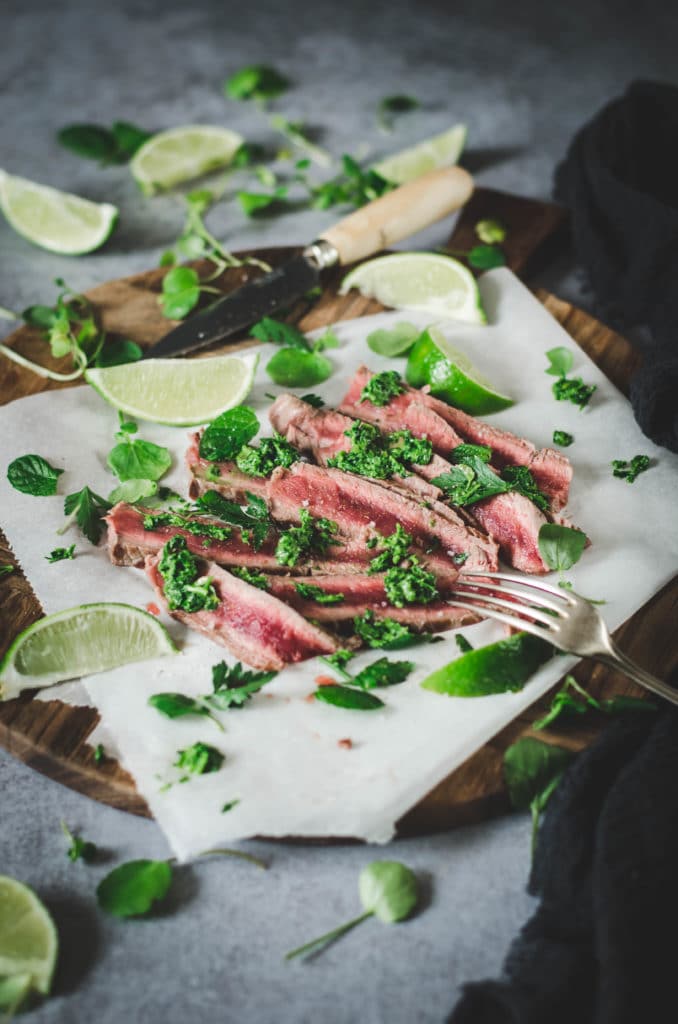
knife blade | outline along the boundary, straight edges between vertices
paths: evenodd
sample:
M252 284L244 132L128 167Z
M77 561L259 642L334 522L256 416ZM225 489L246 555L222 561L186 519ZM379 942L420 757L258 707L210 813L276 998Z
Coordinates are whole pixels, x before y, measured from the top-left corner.
M384 249L453 212L465 203L473 192L473 180L466 170L456 166L432 171L384 195L349 215L327 230L314 242L283 265L233 291L180 324L144 353L144 358L169 358L186 354L236 334L265 316L270 316L302 296L320 282L322 269L335 265L345 265L356 262Z

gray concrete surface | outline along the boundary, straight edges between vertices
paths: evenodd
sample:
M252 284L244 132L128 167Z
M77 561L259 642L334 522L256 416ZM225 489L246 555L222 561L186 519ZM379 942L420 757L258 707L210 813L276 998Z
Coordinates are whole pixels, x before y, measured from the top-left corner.
M229 125L255 141L267 138L266 124L253 108L224 100L221 89L223 77L247 62L272 62L296 83L275 109L323 129L321 142L336 154L369 145L375 155L399 148L463 119L470 126L466 163L483 184L548 198L553 170L576 126L636 76L675 80L676 7L667 3L574 2L556 6L534 1L514 5L488 0L469 5L394 2L288 3L266 0L245 4L141 0L107 4L4 0L0 60L0 165L8 171L120 206L121 226L102 251L79 259L55 256L27 244L0 221L0 304L16 309L53 298L52 278L62 275L76 290L153 265L181 228L181 207L175 197L143 198L123 167L101 169L58 148L53 133L66 122L132 119L153 130L196 121ZM532 908L524 889L529 867L529 822L521 815L431 838L399 842L387 851L422 873L426 895L419 915L404 925L389 927L370 921L310 963L283 964L284 951L352 916L357 910L356 878L363 864L385 851L357 847L315 847L249 843L271 863L267 874L237 860L211 860L180 870L168 906L148 920L124 923L106 917L95 907L94 886L115 861L167 854L156 826L104 807L54 784L0 751L0 872L21 878L40 892L57 919L62 949L54 996L29 1018L42 1024L211 1021L257 1024L441 1022L453 1005L461 983L497 973L508 943ZM223 203L210 215L210 226L233 248L250 244L302 242L331 222L332 214L309 211L249 223L233 203ZM402 119L390 138L375 131L375 104L385 94L405 91L422 99L423 109ZM110 860L90 867L66 860L60 818L99 844ZM565 253L541 278L554 291L591 307L570 254ZM423 237L425 244L443 243L450 229L443 224Z

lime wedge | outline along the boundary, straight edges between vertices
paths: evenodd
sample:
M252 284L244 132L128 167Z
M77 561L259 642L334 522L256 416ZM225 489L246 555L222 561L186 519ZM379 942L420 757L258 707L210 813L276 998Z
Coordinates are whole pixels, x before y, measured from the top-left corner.
M373 165L373 170L392 183L397 185L406 183L429 171L452 165L457 162L466 142L467 128L462 124L458 124L444 132L396 153Z
M15 979L23 983L17 987L17 997L25 993L24 977L30 976L29 990L34 990L46 996L49 992L58 950L58 937L54 923L47 910L33 891L21 882L7 876L0 876L0 979Z
M155 134L137 151L130 164L131 172L143 193L151 195L230 164L236 151L244 141L242 136L230 129L206 125L191 125L168 130Z
M23 689L43 687L65 680L99 672L128 663L175 653L176 649L164 626L152 615L136 607L117 603L97 603L77 606L38 620L21 633L14 641L0 664L0 699L6 700L14 697Z
M475 697L519 690L544 662L552 656L553 648L543 640L526 633L518 633L513 636L467 653L429 675L421 684L422 688L451 696L464 697Z
M428 385L432 395L473 415L482 415L508 408L514 404L512 399L498 392L473 367L467 356L451 345L442 333L434 327L430 327L420 335L409 354L406 370L406 378L409 384L418 388Z
M221 413L242 403L250 391L258 359L257 353L244 356L228 355L189 360L173 359L151 359L105 368L89 368L84 377L106 401L133 418L174 426L190 426L209 422Z
M487 322L476 280L468 269L454 258L430 252L402 252L375 258L359 265L343 279L339 294L345 294L352 288L358 289L364 296L376 299L384 305L399 309L403 308L421 311L437 317L451 318L470 323L482 324Z
M110 204L98 204L74 195L15 176L10 175L0 169L0 207L10 225L25 239L45 249L62 254L75 255L86 253L98 248L109 238L117 217L117 208Z

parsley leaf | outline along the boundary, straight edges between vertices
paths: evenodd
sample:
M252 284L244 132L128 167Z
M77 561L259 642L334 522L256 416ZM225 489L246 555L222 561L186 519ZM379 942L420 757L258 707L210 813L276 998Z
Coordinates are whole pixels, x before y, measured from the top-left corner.
M102 518L111 507L109 502L85 486L80 491L66 496L64 503L64 514L69 518L57 533L64 533L74 519L82 532L92 544L97 545L100 539L103 529Z
M566 377L574 364L574 356L572 351L562 346L558 346L546 352L546 356L549 361L549 366L545 372L556 377Z
M150 695L148 704L167 717L173 719L188 716L205 716L211 718L222 732L224 727L211 713L208 707L201 700L197 700L178 692L164 692Z
M422 637L405 625L391 618L375 618L373 612L368 610L361 615L354 618L353 627L356 634L369 648L380 648L392 650L408 646L419 641Z
M64 560L72 560L75 556L75 543L68 547L59 547L52 550L48 556L45 556L46 560L51 564Z
M380 407L389 403L394 397L405 392L406 388L402 381L401 375L396 371L384 371L372 376L361 392L360 402L369 401L374 405Z
M370 711L384 707L384 702L373 694L360 690L337 684L318 687L313 693L316 700L349 710Z
M272 525L265 501L252 493L246 492L248 503L244 506L225 498L216 491L208 490L197 499L197 508L221 519L229 524L240 528L242 541L251 544L254 550L258 551L267 538Z
M232 461L240 451L259 432L259 422L253 410L244 404L228 410L217 417L206 428L200 439L199 451L200 457L208 461Z
M420 566L416 557L410 557L409 562L406 566L394 566L387 571L384 578L384 586L387 598L393 606L401 608L410 603L429 603L439 597L435 575L427 570Z
M614 477L625 479L631 485L640 474L646 471L650 466L650 456L640 454L633 457L630 462L623 460L614 460L612 463Z
M580 558L586 546L587 538L582 531L552 523L544 523L540 528L538 538L539 551L545 563L550 570L562 572L572 567Z
M214 693L207 698L213 706L222 710L241 707L267 683L278 674L274 671L259 671L245 670L240 662L230 667L223 661L214 665L212 669L212 681Z
M7 479L14 489L26 494L34 496L51 496L57 494L57 485L58 477L65 471L52 467L41 455L29 454L17 458L10 463L7 469Z
M279 466L288 468L301 458L299 452L282 437L276 433L271 437L262 438L258 446L246 446L241 449L236 458L236 466L245 474L257 477L267 477Z
M305 335L295 326L271 317L264 317L249 330L250 335L265 343L274 343L289 348L294 348L310 352L313 348Z
M225 759L224 755L216 748L201 741L197 741L189 747L182 750L177 751L177 759L174 763L175 766L193 775L199 775L216 772L220 769ZM179 781L185 781L184 777Z
M331 605L340 603L344 601L345 597L343 593L326 591L319 587L301 582L294 583L296 592L305 599L312 600L323 605Z
M163 547L158 566L158 570L163 580L163 592L170 610L180 609L189 613L205 610L212 610L219 606L219 599L210 577L201 577L197 559L188 550L185 538L180 535L175 535L168 540Z
M567 432L560 430L554 430L553 435L553 443L562 447L569 447L574 441L573 435Z
M276 559L280 565L295 566L303 556L314 554L324 554L330 545L341 543L334 538L339 529L336 523L325 518L313 518L306 508L300 508L300 525L288 529L282 533L278 542L275 553Z
M62 819L61 828L69 843L69 848L67 852L68 858L74 862L79 859L81 859L86 862L91 862L96 856L97 852L97 848L95 844L71 833L66 824Z
M112 915L123 918L143 915L149 911L155 902L162 900L166 895L171 884L173 875L170 863L164 860L135 860L120 865L108 874L97 886L97 900L100 907Z
M409 322L400 322L390 329L384 328L373 331L367 336L367 344L370 349L377 354L389 358L407 354L410 349L421 333L420 329L415 325Z

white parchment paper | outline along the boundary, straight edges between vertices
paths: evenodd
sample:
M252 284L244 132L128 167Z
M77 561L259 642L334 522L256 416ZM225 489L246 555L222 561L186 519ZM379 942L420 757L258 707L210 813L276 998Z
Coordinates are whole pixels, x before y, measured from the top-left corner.
M416 646L391 656L416 661L416 670L404 684L384 690L385 709L367 714L342 710L307 699L323 666L317 659L285 670L243 709L220 715L226 731L203 719L168 720L146 704L150 694L174 689L192 695L210 692L211 665L229 657L226 652L174 622L166 622L182 653L176 656L127 666L83 680L121 757L181 860L209 847L254 835L350 836L386 843L398 818L465 759L560 678L575 661L560 656L542 668L520 693L470 699L449 698L422 690L418 684L433 669L459 655L452 632L440 644ZM678 493L678 457L656 447L640 433L626 400L519 281L506 269L485 274L480 285L491 324L487 328L442 322L443 331L499 389L516 399L515 407L493 416L491 422L524 435L539 446L550 445L554 427L572 432L576 443L567 451L575 470L568 512L593 543L568 576L581 594L608 601L601 610L611 629L619 626L678 571L678 532L674 524ZM0 409L0 521L46 612L90 601L115 600L145 607L153 595L141 571L111 566L103 548L95 549L74 529L59 539L64 495L87 484L105 497L116 483L104 463L117 427L117 414L90 389L85 387L22 399ZM407 319L426 326L426 317L400 312L338 323L335 329L342 347L327 353L338 368L328 383L313 389L331 405L340 401L353 370L363 361L376 371L405 364L376 357L364 342L369 331ZM37 498L19 494L7 484L5 468L14 457L36 452L64 470L57 497ZM559 344L573 350L574 373L599 386L587 411L553 399L544 351ZM200 739L214 745L227 757L220 771L181 783L173 764L179 750ZM175 463L165 482L184 495L188 485L183 463L187 431L140 423L140 436L170 447ZM611 475L611 460L649 453L653 466L631 486ZM248 400L266 424L267 392L279 393L263 369L273 349L263 345L255 386ZM504 635L501 627L486 622L463 631L478 646ZM75 560L50 565L44 558L54 546L77 541ZM381 654L367 651L354 660L357 670ZM225 814L221 808L235 799L240 802ZM350 750L338 742L350 738Z

